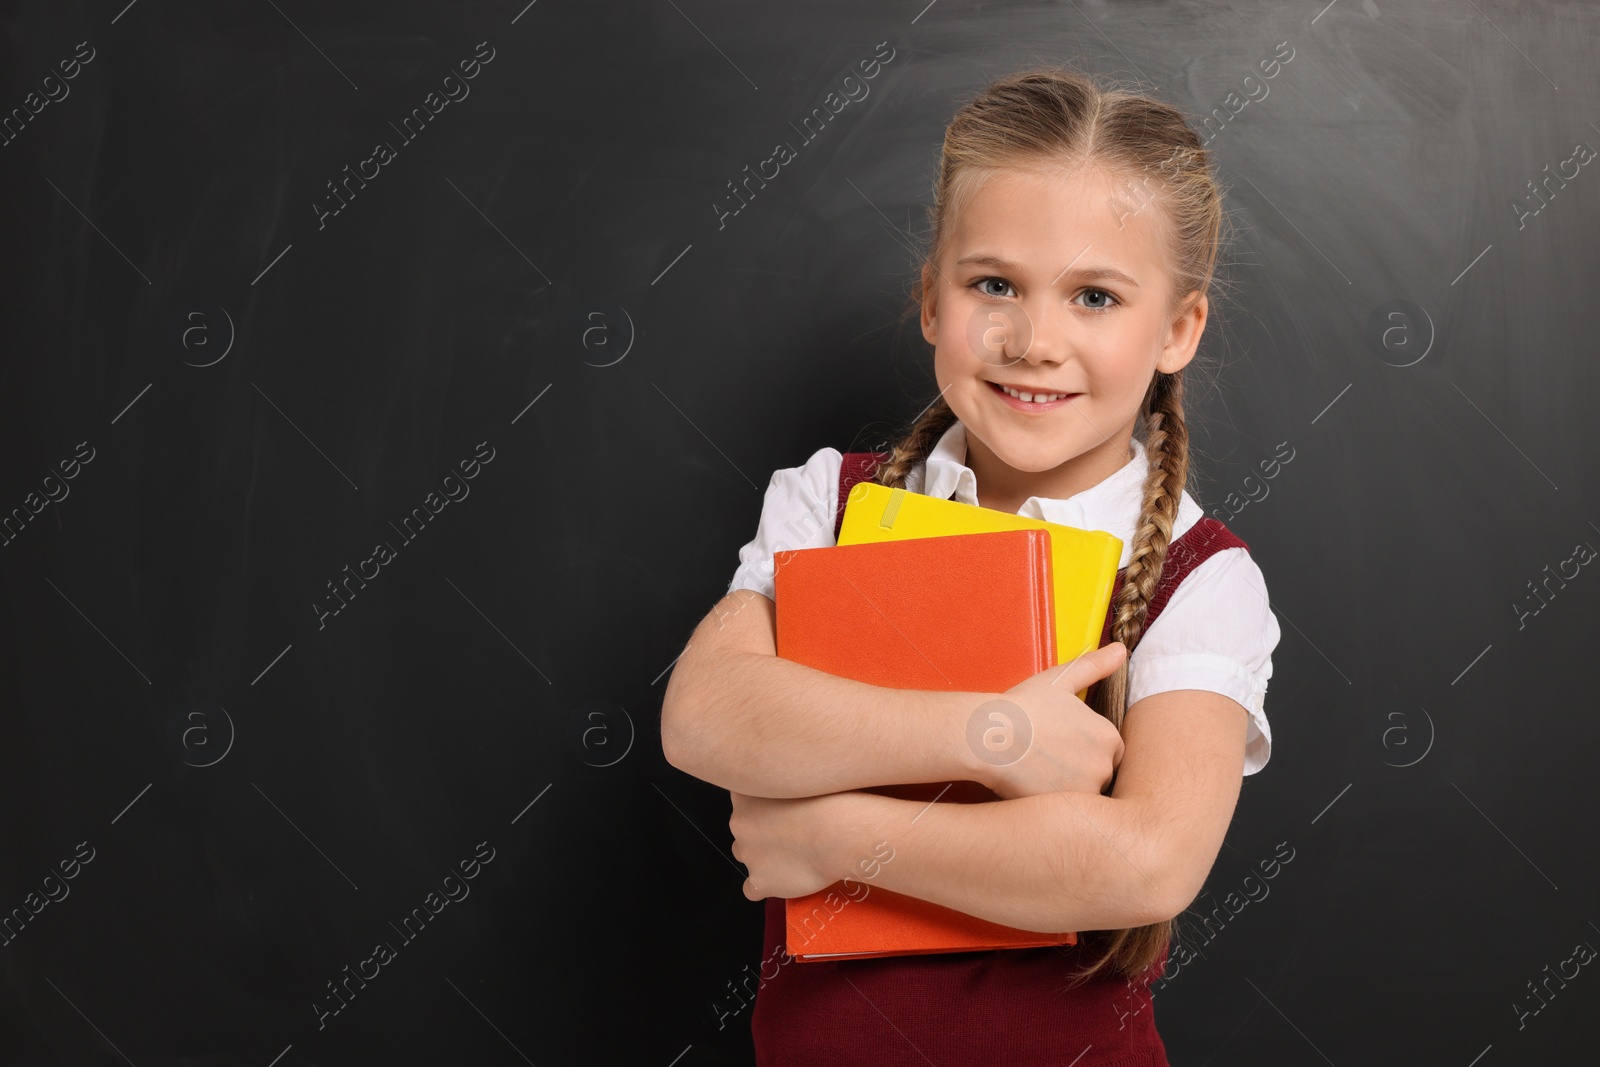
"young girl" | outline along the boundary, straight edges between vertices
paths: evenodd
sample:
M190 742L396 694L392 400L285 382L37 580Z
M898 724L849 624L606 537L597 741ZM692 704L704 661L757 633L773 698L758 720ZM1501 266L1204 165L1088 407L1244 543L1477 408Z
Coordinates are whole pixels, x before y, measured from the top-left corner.
M1074 72L1044 67L1004 77L959 111L947 129L931 213L932 242L913 294L940 392L888 452L843 454L829 447L772 476L755 538L744 546L728 594L696 629L663 698L662 745L672 764L732 792L733 855L747 867L746 897L766 900L765 954L754 983L753 1031L759 1065L985 1064L1151 1067L1169 1062L1154 1025L1150 981L1162 973L1176 916L1198 895L1223 840L1245 775L1262 769L1271 751L1263 700L1280 631L1248 548L1190 497L1182 383L1206 322L1224 211L1207 152L1178 110L1148 97L1104 89ZM834 544L847 489L858 479L1118 536L1125 543L1101 647L998 694L888 690L817 671L774 655L773 553ZM1077 946L799 963L786 954L783 899L816 892L845 877L1022 929L1081 931ZM966 743L972 710L1003 695L1032 728L1025 754L999 767ZM1001 799L928 805L865 791L883 783L981 781Z

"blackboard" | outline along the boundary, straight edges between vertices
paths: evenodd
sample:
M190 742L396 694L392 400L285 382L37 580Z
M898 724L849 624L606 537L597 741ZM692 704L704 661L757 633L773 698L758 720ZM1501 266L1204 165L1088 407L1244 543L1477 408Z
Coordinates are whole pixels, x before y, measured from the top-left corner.
M730 579L772 473L824 447L877 448L932 397L927 345L899 321L945 122L992 76L1057 61L1158 94L1206 124L1238 235L1222 266L1229 299L1201 347L1214 372L1189 391L1197 499L1249 542L1284 627L1269 698L1274 758L1250 779L1206 891L1183 921L1199 953L1157 992L1157 1016L1174 1063L1524 1063L1576 1054L1600 980L1582 963L1600 938L1594 834L1596 721L1589 673L1596 579L1594 290L1600 197L1595 7L1579 3L1045 4L561 4L108 3L9 6L0 119L5 284L0 659L4 1062L8 1064L750 1063L749 1017L729 991L760 952L761 911L728 853L728 796L664 761L658 712L671 663ZM874 56L878 74L822 128L801 121ZM749 168L777 168L752 199L732 193ZM1251 77L1263 60L1292 54L1269 83Z

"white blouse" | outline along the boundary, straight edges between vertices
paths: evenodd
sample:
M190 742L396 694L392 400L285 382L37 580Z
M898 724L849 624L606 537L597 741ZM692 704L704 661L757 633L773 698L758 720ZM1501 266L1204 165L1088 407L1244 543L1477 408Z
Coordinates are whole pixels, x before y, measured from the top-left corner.
M1243 771L1247 777L1263 768L1271 753L1271 735L1263 700L1272 671L1271 654L1281 637L1278 622L1270 607L1263 576L1246 549L1235 547L1219 550L1189 572L1138 643L1129 660L1129 708L1149 695L1177 689L1204 689L1228 696L1244 707L1250 716ZM739 550L739 563L727 591L747 587L774 599L774 553L781 550L832 546L842 455L836 448L819 448L802 466L775 470L767 487L756 536ZM1107 531L1124 542L1119 568L1129 563L1148 464L1145 446L1135 437L1130 441L1135 455L1125 466L1096 485L1069 498L1029 497L1016 514L1078 528ZM976 475L965 463L967 444L965 426L958 420L945 432L927 458L907 474L907 490L977 506ZM1204 516L1200 506L1184 492L1173 532L1174 542Z

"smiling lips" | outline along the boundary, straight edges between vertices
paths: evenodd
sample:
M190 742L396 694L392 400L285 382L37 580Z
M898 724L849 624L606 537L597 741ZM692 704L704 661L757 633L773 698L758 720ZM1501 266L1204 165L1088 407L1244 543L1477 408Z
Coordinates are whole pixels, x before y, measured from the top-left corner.
M1001 399L1014 409L1031 412L1041 412L1048 411L1061 407L1081 395L1076 393L1054 393L1041 391L1037 393L1015 387L1008 387L1030 398L1026 400L1007 391L1007 387L995 382L989 381L990 388ZM1037 396L1053 396L1057 399L1042 402L1031 398Z

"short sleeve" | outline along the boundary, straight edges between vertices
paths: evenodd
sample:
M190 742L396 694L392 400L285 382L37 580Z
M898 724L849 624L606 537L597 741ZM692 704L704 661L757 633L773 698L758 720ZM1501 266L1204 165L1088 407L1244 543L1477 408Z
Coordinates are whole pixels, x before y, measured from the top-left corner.
M1177 689L1203 689L1223 694L1243 705L1249 716L1243 774L1248 776L1262 769L1271 755L1271 731L1263 706L1267 685L1272 675L1271 655L1281 636L1277 619L1271 610L1263 575L1245 548L1235 547L1216 552L1186 575L1134 650L1129 662L1129 708L1146 696Z
M742 588L753 589L775 600L774 556L777 551L831 546L835 545L834 524L838 501L838 484L844 456L837 449L829 447L817 450L802 466L775 470L767 488L755 537L739 550L739 564L728 587L728 592Z

